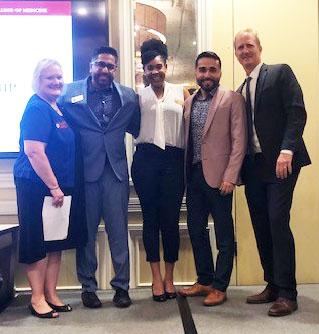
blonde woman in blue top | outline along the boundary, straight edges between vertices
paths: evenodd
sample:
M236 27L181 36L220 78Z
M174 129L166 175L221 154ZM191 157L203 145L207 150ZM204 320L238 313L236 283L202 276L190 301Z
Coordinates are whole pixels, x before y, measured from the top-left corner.
M56 60L44 59L38 63L34 72L33 83L34 94L27 103L20 125L20 152L14 167L14 174L17 194L18 214L20 227L19 250L19 261L26 264L27 277L32 290L31 303L29 307L31 314L40 318L55 318L59 316L59 312L68 312L72 310L71 306L63 303L57 294L56 288L61 261L61 250L80 246L84 243L86 233L84 203L81 193L83 193L78 187L77 177L75 173L77 157L75 147L75 135L64 118L56 100L61 93L63 86L63 76L60 64ZM42 214L43 205L45 196L51 196L53 207L62 207L65 195L72 195L68 235L65 240L49 241L44 241Z

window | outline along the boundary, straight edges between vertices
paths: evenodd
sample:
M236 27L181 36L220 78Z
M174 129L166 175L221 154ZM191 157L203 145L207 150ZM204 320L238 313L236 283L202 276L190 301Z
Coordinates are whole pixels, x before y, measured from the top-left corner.
M142 39L150 28L160 33L164 32L168 47L169 54L167 80L173 83L177 83L184 84L186 88L190 89L195 87L194 73L194 61L198 53L202 51L212 49L212 30L206 27L212 26L213 0L108 0L109 6L109 13L114 13L109 16L110 28L110 45L118 49L120 57L119 58L118 79L123 85L134 87L141 85L143 69L140 64L139 53L138 55ZM128 164L130 168L134 149L133 141L130 135L127 135L126 142ZM136 13L136 8L143 5L152 8L147 11L144 6L144 13L139 10ZM165 17L165 25L162 18L160 22L153 23L154 18L159 16ZM162 36L157 33L157 37Z
M136 88L143 87L143 70L140 57L140 47L145 40L152 38L157 38L163 41L167 45L169 54L168 63L168 70L166 76L167 81L174 83L181 84L186 88L190 89L195 87L193 62L197 54L197 35L196 30L197 6L197 2L192 0L135 0L134 21L135 81Z

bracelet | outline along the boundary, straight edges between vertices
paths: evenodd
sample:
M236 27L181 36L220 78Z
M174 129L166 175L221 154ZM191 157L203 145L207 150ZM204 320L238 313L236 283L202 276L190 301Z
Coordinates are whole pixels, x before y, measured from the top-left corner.
M50 188L49 187L50 191L55 190L60 188L61 187L57 186L53 188Z

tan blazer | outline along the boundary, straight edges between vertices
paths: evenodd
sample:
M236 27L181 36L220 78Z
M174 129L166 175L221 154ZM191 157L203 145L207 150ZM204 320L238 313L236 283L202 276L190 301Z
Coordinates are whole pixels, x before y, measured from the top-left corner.
M238 93L218 87L210 106L203 132L201 151L203 174L208 185L213 188L219 188L223 180L237 185L241 183L239 175L241 167L246 151L247 142L245 105L243 97ZM186 157L186 171L191 164L192 147L188 147L189 145L191 110L193 100L196 92L186 100L184 106Z

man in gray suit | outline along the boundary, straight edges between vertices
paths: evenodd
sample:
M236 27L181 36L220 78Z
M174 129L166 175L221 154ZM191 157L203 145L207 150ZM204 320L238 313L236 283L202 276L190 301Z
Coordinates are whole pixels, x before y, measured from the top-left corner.
M88 234L88 242L86 247L77 250L77 270L78 278L82 285L82 300L85 307L96 308L102 305L96 294L97 286L95 275L97 267L97 260L95 250L96 235L101 218L103 218L109 242L115 275L110 283L116 292L112 302L118 307L127 307L132 303L128 294L129 284L129 260L127 218L129 191L128 172L125 145L125 133L128 132L137 137L139 131L140 115L137 96L132 89L121 85L114 81L114 74L116 70L118 58L117 51L110 47L101 47L93 53L90 65L90 76L83 80L67 85L66 89L60 100L61 107L70 125L79 131L83 156Z

